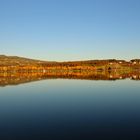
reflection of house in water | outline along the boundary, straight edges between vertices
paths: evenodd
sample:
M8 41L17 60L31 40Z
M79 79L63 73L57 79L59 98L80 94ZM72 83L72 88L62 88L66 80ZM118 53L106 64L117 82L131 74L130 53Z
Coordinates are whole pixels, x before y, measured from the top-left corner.
M138 75L137 73L131 75L130 78L130 79L135 80L140 80L140 71Z

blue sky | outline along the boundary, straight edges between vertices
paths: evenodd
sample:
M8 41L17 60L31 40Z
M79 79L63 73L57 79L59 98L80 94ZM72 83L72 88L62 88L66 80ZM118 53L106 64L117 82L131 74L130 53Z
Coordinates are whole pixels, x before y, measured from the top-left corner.
M51 60L61 61L74 60L97 59L105 59L109 58L124 59L128 60L134 58L140 58L140 0L0 0L0 54L14 55L38 59Z

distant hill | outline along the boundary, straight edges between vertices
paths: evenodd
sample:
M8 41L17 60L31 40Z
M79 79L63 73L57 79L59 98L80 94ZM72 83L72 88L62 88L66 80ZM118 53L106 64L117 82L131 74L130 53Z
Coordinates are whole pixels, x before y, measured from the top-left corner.
M47 63L47 61L36 60L22 57L14 56L12 56L0 55L0 65L15 65L13 66L20 65L31 65L43 63Z
M36 65L39 66L37 65L48 66L66 66L70 67L75 66L102 66L115 64L114 66L118 64L120 65L125 64L123 65L128 65L133 63L135 64L139 64L140 66L140 59L134 59L130 61L120 60L113 59L99 60L94 60L78 61L71 61L63 62L49 61L45 61L32 59L21 57L16 56L12 56L0 55L0 66L20 66L25 65L23 66L27 65L25 66L31 65L29 66L33 65L32 66Z

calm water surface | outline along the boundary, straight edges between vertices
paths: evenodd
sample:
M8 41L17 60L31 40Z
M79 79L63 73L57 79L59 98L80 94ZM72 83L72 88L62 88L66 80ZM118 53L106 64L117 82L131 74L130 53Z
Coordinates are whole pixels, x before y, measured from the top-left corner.
M91 139L102 139L111 138L112 140L116 139L120 139L124 140L129 138L133 140L138 138L140 131L140 81L126 80L109 81L67 80L58 79L54 80L47 80L36 82L32 82L27 84L23 84L16 86L12 86L0 87L0 136L2 140L7 139L12 140L19 139L49 139L47 140L56 139L76 139L80 138Z

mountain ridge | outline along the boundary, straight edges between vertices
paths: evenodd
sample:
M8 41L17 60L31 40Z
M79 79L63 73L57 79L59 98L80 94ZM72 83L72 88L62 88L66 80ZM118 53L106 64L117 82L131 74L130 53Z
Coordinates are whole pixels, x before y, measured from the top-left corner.
M6 60L11 60L9 59L14 60L22 60L36 62L34 61L38 62L36 61L41 62L45 62L43 63L48 62L50 62L55 63L55 62L59 63L72 62L82 62L87 61L85 62L90 61L111 61L109 62L114 61L123 61L127 62L136 61L140 61L140 59L136 58L132 59L128 61L121 59L113 59L115 58L109 59L96 59L82 60L68 61L60 61L62 62L56 61L50 61L35 59L29 58L17 56L10 56L2 54L0 56L0 61L8 59Z

